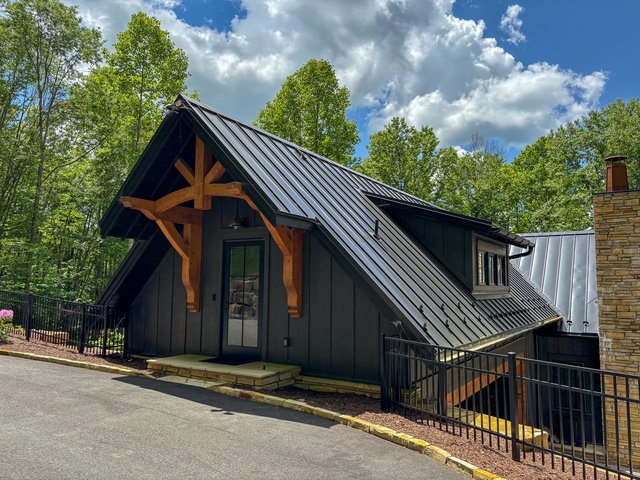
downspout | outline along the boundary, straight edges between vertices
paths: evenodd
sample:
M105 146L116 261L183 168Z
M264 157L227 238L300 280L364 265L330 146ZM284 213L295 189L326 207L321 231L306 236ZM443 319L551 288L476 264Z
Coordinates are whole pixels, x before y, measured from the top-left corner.
M529 256L532 252L533 254L534 245L530 245L527 247L527 251L514 255L508 256L508 260L510 260L514 259Z

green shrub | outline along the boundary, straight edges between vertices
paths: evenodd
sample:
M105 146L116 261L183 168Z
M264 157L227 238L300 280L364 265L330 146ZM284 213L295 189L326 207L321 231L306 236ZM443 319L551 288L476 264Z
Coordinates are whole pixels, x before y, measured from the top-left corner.
M0 344L5 344L9 342L8 328L6 323L2 322L0 322Z
M25 331L23 327L19 325L7 325L7 328L9 328L13 329L14 333L20 335L25 335Z

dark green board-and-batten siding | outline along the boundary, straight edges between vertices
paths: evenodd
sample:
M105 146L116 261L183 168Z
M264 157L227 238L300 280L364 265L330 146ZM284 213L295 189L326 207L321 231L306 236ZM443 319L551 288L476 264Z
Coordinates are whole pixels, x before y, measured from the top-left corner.
M282 281L282 255L263 227L257 226L236 230L223 228L236 215L236 201L231 199L214 202L214 208L206 213L203 232L203 249L201 313L187 313L185 291L181 281L181 258L170 248L130 306L130 348L132 352L154 355L176 355L186 353L218 354L220 345L223 242L244 239L265 239L265 244L262 331L262 352L264 360L297 364L308 374L372 381L378 380L378 349L380 332L394 333L389 319L373 301L373 295L350 275L320 241L318 232L306 232L304 240L303 291L303 318L288 318L286 294ZM237 206L240 217L253 214L240 201ZM248 225L260 225L259 218L251 217ZM284 338L289 338L289 347L284 346Z
M391 216L401 225L423 246L448 269L469 289L473 288L472 260L471 256L473 252L472 243L472 230L458 225L415 215L409 215L394 211Z

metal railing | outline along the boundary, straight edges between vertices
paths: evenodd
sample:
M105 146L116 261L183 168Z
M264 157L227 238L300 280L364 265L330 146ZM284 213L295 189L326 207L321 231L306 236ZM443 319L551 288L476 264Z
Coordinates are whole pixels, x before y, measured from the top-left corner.
M528 458L583 478L640 478L640 376L530 359L513 353L501 354L478 352L383 336L381 340L381 407L450 432L470 438L492 448L509 452L516 461Z
M104 356L126 354L126 315L112 308L102 305L92 305L51 298L43 296L0 290L0 310L13 310L13 320L6 326L11 334L23 336L28 342L32 339L76 349L80 353L85 353Z

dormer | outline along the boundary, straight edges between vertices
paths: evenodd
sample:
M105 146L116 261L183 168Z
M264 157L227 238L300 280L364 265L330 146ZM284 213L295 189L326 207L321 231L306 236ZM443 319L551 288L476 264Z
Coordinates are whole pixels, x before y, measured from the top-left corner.
M455 213L433 206L428 206L406 202L369 193L369 198L403 229L407 232L445 269L457 280L464 285L473 296L479 299L504 297L510 295L508 254L509 244L527 249L527 254L532 251L533 243L488 221Z

